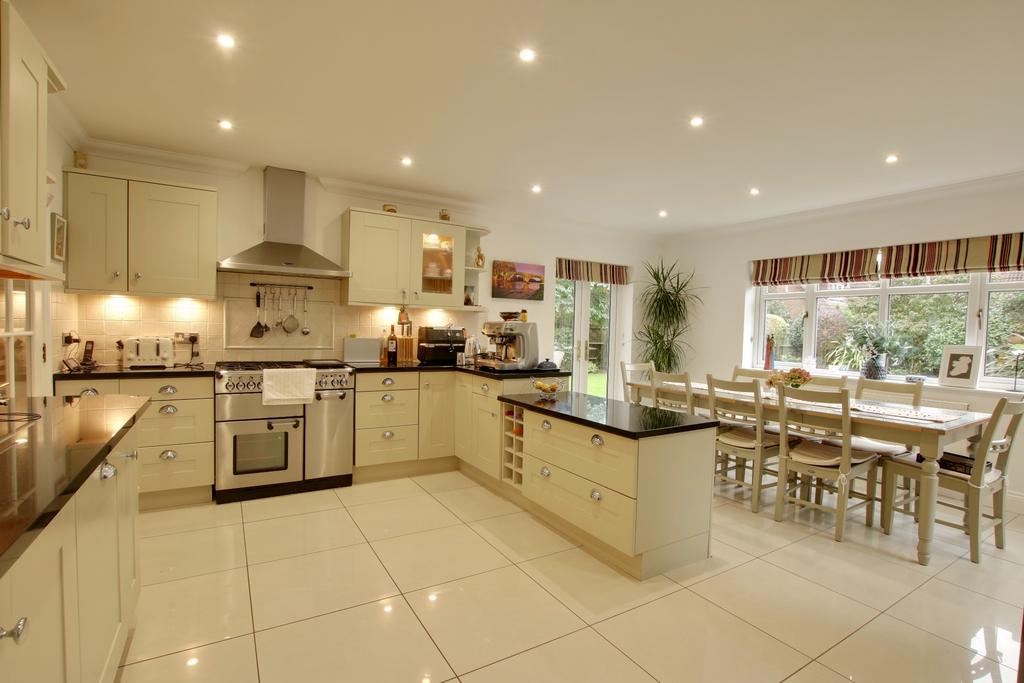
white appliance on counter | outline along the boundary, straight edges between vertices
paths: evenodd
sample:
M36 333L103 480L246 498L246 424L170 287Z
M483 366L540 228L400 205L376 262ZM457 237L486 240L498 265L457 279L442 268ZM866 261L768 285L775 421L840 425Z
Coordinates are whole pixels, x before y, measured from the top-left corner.
M123 360L122 365L127 368L162 367L174 367L174 351L172 339L165 337L130 337L122 341L123 347Z

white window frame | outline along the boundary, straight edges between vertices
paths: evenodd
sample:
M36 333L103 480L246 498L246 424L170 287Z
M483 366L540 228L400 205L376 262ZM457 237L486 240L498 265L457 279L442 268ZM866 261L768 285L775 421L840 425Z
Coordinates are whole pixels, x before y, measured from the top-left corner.
M987 348L987 322L989 293L995 291L1024 291L1024 282L991 282L988 273L969 274L969 283L952 284L893 286L888 279L874 282L869 286L859 286L847 289L824 289L829 285L804 285L804 292L791 292L769 293L766 286L755 287L754 308L755 319L753 345L751 356L758 367L763 366L765 342L765 305L770 300L803 299L806 309L802 360L798 362L776 361L775 365L780 368L805 367L813 371L835 374L836 371L818 369L814 354L817 330L816 320L818 299L833 296L879 296L879 320L888 320L889 295L903 294L968 293L965 344ZM979 386L996 389L1010 389L1014 383L1012 378L981 375ZM837 374L855 376L857 371L842 371ZM936 384L937 378L927 378L925 383Z

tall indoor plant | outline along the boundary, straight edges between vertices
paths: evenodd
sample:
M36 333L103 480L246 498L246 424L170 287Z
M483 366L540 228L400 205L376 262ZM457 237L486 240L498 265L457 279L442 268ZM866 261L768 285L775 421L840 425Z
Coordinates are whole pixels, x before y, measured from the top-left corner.
M641 360L653 362L656 369L663 372L674 372L679 369L683 355L683 336L690 326L690 312L696 304L703 303L692 284L693 273L679 272L677 262L667 266L662 259L657 264L645 263L648 279L640 295L642 321L636 337L641 346Z

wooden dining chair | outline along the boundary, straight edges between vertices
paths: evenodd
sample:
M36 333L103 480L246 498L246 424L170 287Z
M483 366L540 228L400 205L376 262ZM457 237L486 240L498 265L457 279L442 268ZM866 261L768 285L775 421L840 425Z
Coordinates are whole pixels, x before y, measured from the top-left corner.
M771 370L752 368L747 368L740 366L734 366L732 377L732 381L740 381L754 379L758 380L763 386L764 382L769 378L772 372Z
M944 453L939 463L938 482L940 488L953 491L964 496L966 504L962 506L940 498L938 504L965 512L965 524L959 524L935 517L935 523L965 531L970 536L970 558L973 563L980 563L981 533L994 525L996 548L1005 548L1005 511L1008 468L1011 448L1024 414L1024 402L1010 402L1003 397L997 404L980 437L970 443L967 458L951 452ZM891 534L895 508L895 478L899 475L914 480L918 491L923 470L915 455L908 454L882 461L882 525L884 533ZM993 512L990 516L982 510L982 494L987 492L993 495Z
M666 373L653 371L652 378L653 401L655 407L680 412L685 412L689 414L694 414L694 398L689 373Z
M814 390L825 389L843 389L847 388L848 381L846 376L830 376L812 375L811 379L803 387Z
M917 382L901 382L877 380L873 380L860 377L856 385L854 397L859 400L870 399L886 402L894 402L907 403L916 408L920 407L923 393L923 383Z
M835 540L843 541L847 513L857 507L866 506L866 526L872 526L874 517L875 487L877 453L856 449L852 445L849 389L836 389L832 391L778 387L781 435L777 477L780 483L775 506L775 521L782 521L787 503L827 510L833 509L819 501L794 495L800 487L792 483L791 473L829 483L836 492L836 519ZM832 414L815 411L812 418L807 418L800 401L833 406L836 412ZM857 493L853 487L854 479L866 477L868 494ZM861 500L850 506L850 498ZM827 435L829 442L818 440ZM795 436L800 440L791 442Z
M762 490L777 484L764 484L764 476L776 476L776 471L768 468L769 461L775 460L779 454L780 435L766 431L760 381L753 379L742 381L733 381L714 378L710 373L707 377L707 386L710 417L720 422L716 442L716 479L751 490L751 512L759 513ZM746 482L745 472L749 463L751 473L751 483ZM719 392L728 392L729 396Z
M627 363L624 361L620 361L620 367L623 386L623 400L629 402L633 402L633 393L631 384L651 383L655 369L653 362L637 363ZM641 388L637 387L636 392L637 398L635 402L640 403L643 399Z

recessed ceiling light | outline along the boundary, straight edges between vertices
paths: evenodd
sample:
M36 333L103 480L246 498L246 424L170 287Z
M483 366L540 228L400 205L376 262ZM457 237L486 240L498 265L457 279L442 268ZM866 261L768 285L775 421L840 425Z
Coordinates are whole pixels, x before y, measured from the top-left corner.
M690 120L690 125L695 128L703 126L704 122L703 116L698 115L694 115Z
M890 154L885 157L885 163L889 164L893 164L898 163L899 159L898 155L894 154Z
M235 45L235 40L232 35L222 33L217 36L216 40L219 45L225 48L233 48Z
M229 120L224 119L217 121L220 128L225 130L229 130L233 128L233 123Z
M658 216L663 218L666 217L667 217L668 213L666 210L661 210L658 212Z
M406 156L401 158L400 162L402 165L407 167L412 165L413 161L411 157Z
M523 48L519 53L519 57L521 61L526 63L533 62L536 57L536 53L533 49L529 48Z
M531 187L531 191L536 194L541 193L542 189L541 185L537 184L535 184Z
M749 193L751 196L757 196L761 193L760 192L759 188L755 187L751 187L753 188L750 188Z

